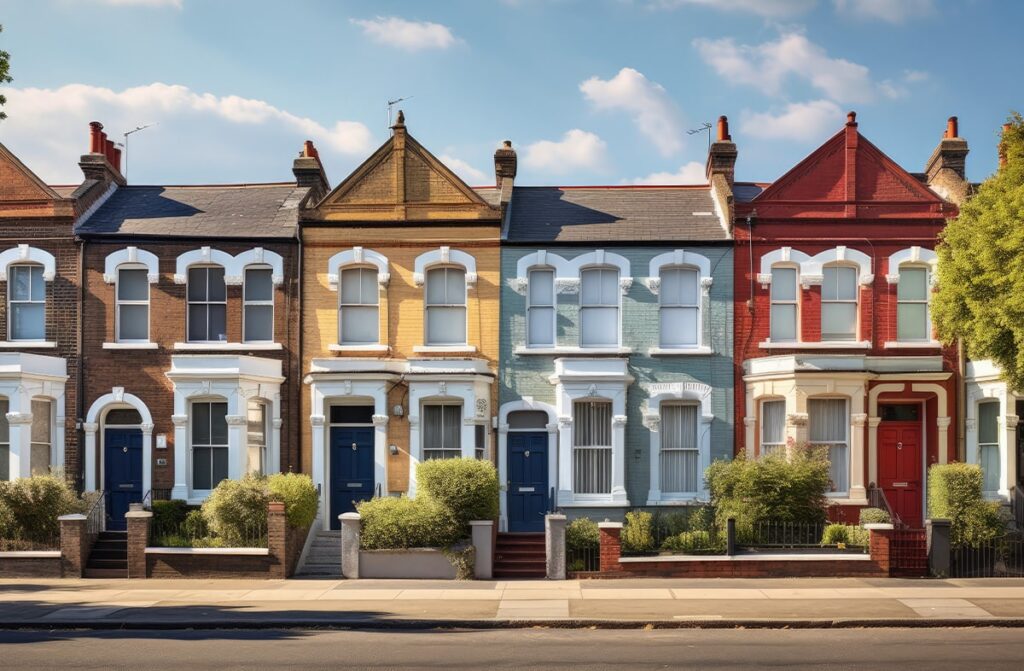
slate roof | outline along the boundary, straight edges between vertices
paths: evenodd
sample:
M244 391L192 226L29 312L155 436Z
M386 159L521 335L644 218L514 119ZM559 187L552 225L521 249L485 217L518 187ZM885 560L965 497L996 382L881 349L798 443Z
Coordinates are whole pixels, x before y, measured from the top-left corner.
M715 207L708 186L613 187L518 187L514 189L506 239L510 242L529 242L533 243L599 241L708 241L727 240L728 236L715 212Z
M500 204L500 189L497 187L472 187L472 190L476 193L492 207L498 207Z
M76 225L76 233L83 235L123 235L240 238L294 238L297 224L297 205L308 189L297 187L294 183L249 185L179 186L121 186L90 216Z

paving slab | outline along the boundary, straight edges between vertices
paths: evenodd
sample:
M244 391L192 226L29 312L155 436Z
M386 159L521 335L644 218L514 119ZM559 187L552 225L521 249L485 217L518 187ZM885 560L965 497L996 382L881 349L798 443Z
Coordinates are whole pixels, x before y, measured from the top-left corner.
M899 601L912 609L923 617L952 619L959 618L989 618L993 616L985 610L970 602L963 599L949 598L940 599L900 599Z
M621 589L580 590L584 600L600 599L633 600L672 599L673 595L671 589L643 588L627 588Z
M738 589L711 589L689 588L671 589L673 596L677 599L712 599L735 600L766 600L768 597L763 590L742 588Z

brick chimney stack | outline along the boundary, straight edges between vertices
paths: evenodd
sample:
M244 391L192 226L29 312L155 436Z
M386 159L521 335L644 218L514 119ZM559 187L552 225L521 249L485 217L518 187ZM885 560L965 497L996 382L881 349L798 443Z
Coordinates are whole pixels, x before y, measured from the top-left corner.
M958 205L966 199L969 187L966 177L966 157L969 151L967 141L959 136L958 119L955 115L947 120L946 129L942 138L926 164L925 171L928 186L945 199Z
M306 140L303 145L303 149L293 163L293 173L296 179L297 186L301 188L309 188L312 196L309 202L314 204L330 191L329 181L319 157L318 151L311 140Z
M729 130L728 120L726 116L720 116L717 123L717 140L711 144L706 164L706 173L709 183L713 182L716 175L723 176L731 190L734 179L735 164L738 156L738 150L731 138Z
M86 179L104 183L113 182L123 186L126 182L121 172L121 150L116 147L114 142L108 139L101 123L93 120L89 125L90 129L89 140L89 153L82 155L79 164Z
M502 146L495 150L494 157L496 183L501 193L500 201L503 208L509 203L512 197L514 182L517 172L517 155L510 140L505 140Z

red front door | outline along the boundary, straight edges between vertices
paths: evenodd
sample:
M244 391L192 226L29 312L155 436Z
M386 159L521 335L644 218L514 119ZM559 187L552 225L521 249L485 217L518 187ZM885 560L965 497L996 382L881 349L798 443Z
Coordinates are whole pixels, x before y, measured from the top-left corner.
M919 423L891 422L881 421L878 431L878 486L883 490L890 505L904 523L914 528L923 528L922 499L922 459L921 428Z

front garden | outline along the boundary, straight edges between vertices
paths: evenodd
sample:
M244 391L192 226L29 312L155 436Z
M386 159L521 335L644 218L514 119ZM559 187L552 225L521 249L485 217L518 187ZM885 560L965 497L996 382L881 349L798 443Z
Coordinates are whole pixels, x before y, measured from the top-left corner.
M13 552L55 550L60 550L60 526L59 517L70 514L87 514L93 509L99 497L99 493L91 492L79 497L68 482L59 474L40 475L9 481L0 481L0 552Z

